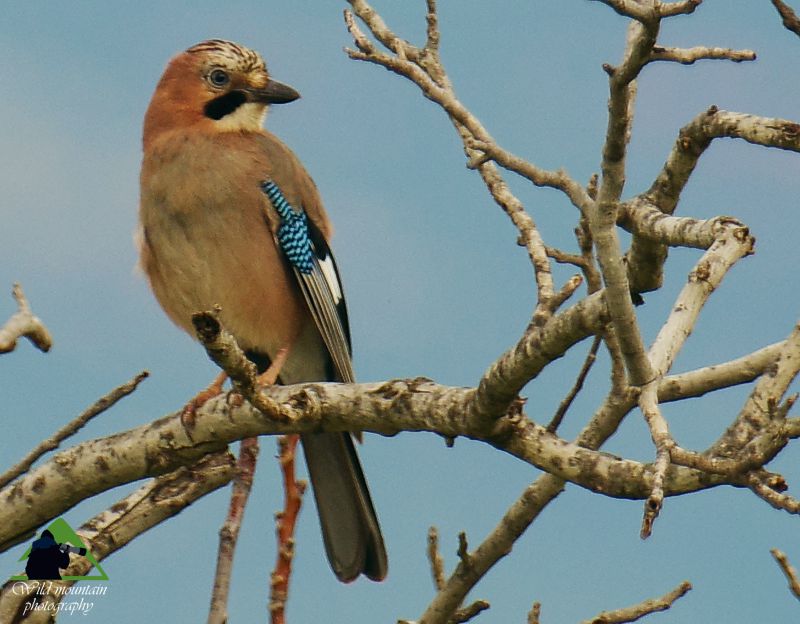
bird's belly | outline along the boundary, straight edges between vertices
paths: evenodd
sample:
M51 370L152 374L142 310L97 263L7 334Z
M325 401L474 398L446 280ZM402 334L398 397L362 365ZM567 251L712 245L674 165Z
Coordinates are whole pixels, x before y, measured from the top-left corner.
M310 321L306 307L275 245L271 232L257 211L249 213L228 209L216 210L199 207L190 212L164 210L162 205L160 210L149 211L151 223L144 219L143 265L159 303L174 322L193 336L191 317L194 312L211 310L217 305L221 307L220 319L244 349L254 349L271 356L279 349L293 344Z

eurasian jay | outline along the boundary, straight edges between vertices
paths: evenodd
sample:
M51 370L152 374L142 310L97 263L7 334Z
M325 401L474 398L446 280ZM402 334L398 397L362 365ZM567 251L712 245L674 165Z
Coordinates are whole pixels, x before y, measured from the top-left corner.
M263 371L282 348L289 351L278 382L286 384L315 381L354 382L347 314L338 272L328 243L332 230L314 182L293 152L262 126L269 105L291 102L300 96L293 88L271 79L261 55L247 48L224 40L208 40L172 58L156 88L144 120L140 216L140 263L162 308L175 323L194 337L191 314L221 306L220 321L236 338L249 358ZM350 433L308 433L301 437L321 524L326 553L338 579L348 583L362 573L372 580L383 580L388 568L382 535Z

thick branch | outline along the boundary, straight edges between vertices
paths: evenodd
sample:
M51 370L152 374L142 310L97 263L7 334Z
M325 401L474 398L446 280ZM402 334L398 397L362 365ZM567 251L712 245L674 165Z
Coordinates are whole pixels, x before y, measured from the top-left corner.
M392 435L404 431L431 431L446 437L466 436L485 441L533 465L595 491L624 498L643 498L648 495L653 473L648 465L581 448L552 435L517 412L497 431L486 432L483 422L472 423L464 417L464 407L471 399L474 389L440 386L424 379L368 384L314 384L269 388L269 401L280 405L280 414L263 414L249 404L229 405L226 395L209 401L199 411L190 436L176 414L123 433L82 443L62 452L0 492L0 549L5 549L25 538L37 527L89 497L118 485L151 476L156 476L194 462L207 453L225 449L229 442L257 435L319 431L366 431ZM725 482L719 477L684 468L669 471L665 489L667 495L693 491Z
M773 421L781 416L779 410L780 403L789 386L800 370L800 323L798 323L782 346L775 362L758 381L737 417L720 439L710 450L715 455L726 457L734 456Z
M93 418L106 411L122 398L134 392L140 383L149 375L148 371L143 371L130 381L116 388L100 399L77 417L48 438L39 443L32 451L17 464L0 476L0 489L30 468L33 463L46 453L59 447L62 441L73 435L83 427Z
M659 384L658 395L659 402L662 403L700 396L716 390L750 382L762 375L769 366L773 365L783 348L784 342L779 342L765 347L745 356L726 362L663 378Z
M742 139L753 144L800 152L800 124L786 120L725 111L711 107L682 128L662 170L648 191L628 202L627 219L631 218L632 212L647 206L653 206L668 216L674 212L683 191L699 160L714 139L725 137ZM667 253L666 246L635 236L628 256L631 287L636 292L646 292L659 288L663 281L663 266Z
M517 344L495 361L484 374L480 382L469 410L479 419L490 422L503 415L524 386L541 372L547 364L563 356L571 346L591 335L601 332L607 319L602 291L584 299L567 310L551 318L544 327L531 326Z
M152 480L84 524L77 531L81 538L97 561L101 561L160 523L176 515L197 500L227 484L235 475L235 461L230 454L224 452L207 456L189 468L182 467L173 472ZM25 592L14 593L11 589L14 581L8 581L0 593L0 622L23 622L27 624L50 624L52 613L48 611L36 611L21 620L21 613L25 603L33 597ZM66 574L72 576L88 575L92 565L87 558L79 557L69 567ZM53 592L38 598L57 604L65 595ZM76 581L55 581L48 586L53 590L72 586Z
M700 114L682 128L662 170L646 194L650 201L667 214L672 214L681 193L699 159L714 139L723 138L738 138L753 144L800 152L800 124L787 120L721 110L713 106L706 111Z
M661 377L667 373L682 347L693 329L706 302L735 262L752 252L754 240L749 234L747 228L735 226L726 229L716 242L706 251L689 274L688 282L680 292L665 323L660 330L649 352L651 363L657 376Z
M700 220L687 217L676 217L665 214L655 205L641 196L620 205L618 224L629 232L650 242L668 246L707 249L722 235L725 229L732 227L745 227L738 219L728 216L720 216L705 220Z
M589 223L606 289L605 296L610 318L620 345L630 382L633 386L641 386L654 379L639 330L631 298L626 265L623 259L616 227L619 200L625 183L626 149L630 136L636 89L635 80L650 55L658 33L659 21L640 22L631 22L628 31L628 42L623 60L619 67L608 68L610 89L608 123L601 164L602 178L594 208L590 212Z

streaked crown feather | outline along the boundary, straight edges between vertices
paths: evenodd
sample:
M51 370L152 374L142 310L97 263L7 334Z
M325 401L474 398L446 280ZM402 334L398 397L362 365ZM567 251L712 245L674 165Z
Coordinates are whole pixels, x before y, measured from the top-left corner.
M205 54L209 60L243 73L249 73L255 71L266 72L266 65L261 55L253 50L230 41L215 39L211 39L195 45L185 51L190 54Z

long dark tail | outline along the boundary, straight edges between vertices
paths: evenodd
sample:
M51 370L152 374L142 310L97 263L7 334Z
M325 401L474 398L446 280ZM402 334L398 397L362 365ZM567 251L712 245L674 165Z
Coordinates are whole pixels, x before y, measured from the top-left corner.
M341 582L351 582L362 573L372 580L379 581L385 578L388 568L388 562L382 535L352 438L349 433L314 433L301 435L301 439L318 510L327 557L334 572Z

